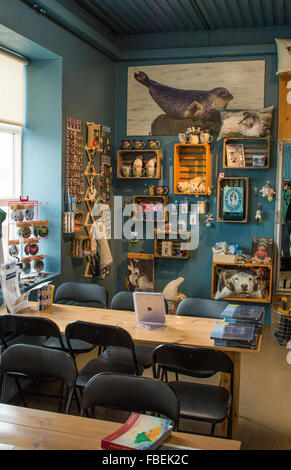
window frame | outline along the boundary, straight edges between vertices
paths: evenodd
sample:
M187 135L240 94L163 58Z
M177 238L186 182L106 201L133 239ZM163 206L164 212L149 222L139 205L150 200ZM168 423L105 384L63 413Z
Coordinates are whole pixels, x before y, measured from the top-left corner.
M0 122L0 132L5 132L14 134L13 143L13 171L14 175L13 180L13 194L6 198L0 198L0 207L8 207L8 202L12 199L17 199L21 196L22 192L22 169L23 165L22 150L22 126L19 126L11 124Z

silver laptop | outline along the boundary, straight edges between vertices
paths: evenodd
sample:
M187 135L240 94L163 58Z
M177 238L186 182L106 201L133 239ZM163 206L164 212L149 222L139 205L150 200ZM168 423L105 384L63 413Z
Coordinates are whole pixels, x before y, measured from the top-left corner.
M139 325L145 328L153 329L160 327L165 326L166 320L166 315L164 298L162 293L144 292L134 292L133 295L134 304L136 320Z

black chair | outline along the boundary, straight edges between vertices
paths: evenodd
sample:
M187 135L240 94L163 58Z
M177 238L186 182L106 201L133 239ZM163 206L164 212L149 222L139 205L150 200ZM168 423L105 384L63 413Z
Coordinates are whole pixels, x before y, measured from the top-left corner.
M211 434L214 434L216 424L222 422L228 417L228 430L227 435L230 439L232 435L232 408L233 386L234 369L232 361L228 355L222 351L212 349L191 347L173 344L157 346L153 354L153 376L166 382L175 392L179 400L180 406L180 418L191 419L211 423ZM184 381L169 381L168 372L179 373L188 376L193 376L193 371L209 371L208 378L219 372L230 374L230 390L225 389L224 387Z
M77 282L65 282L57 288L55 295L54 303L58 303L70 305L80 305L96 303L101 304L104 308L108 308L108 294L105 288L97 284L92 284ZM94 347L94 345L78 340L72 340L71 347L75 354L91 351ZM43 346L58 349L60 348L55 338L49 338L44 342ZM64 344L66 351L70 351L66 341L65 335L62 335Z
M8 346L5 338L11 336L25 336L27 340L32 341L32 338L45 337L52 337L54 338L59 349L65 351L65 349L61 333L57 324L51 320L46 318L40 317L28 316L20 314L4 314L0 316L0 338L6 350ZM17 388L23 402L24 406L26 406L26 402L23 391L20 385L18 374L14 375Z
M2 392L3 381L5 375L19 376L17 378L28 378L36 380L60 380L61 384L61 389L59 397L59 402L58 411L62 411L68 413L73 393L76 376L76 371L74 362L71 356L64 351L43 348L42 346L31 345L27 344L16 344L7 348L3 353L1 357L0 370L0 391ZM67 397L63 408L61 404L63 396L63 388L65 384L67 387Z
M177 308L176 315L187 316L201 317L210 318L221 318L221 314L228 304L228 302L208 299L191 297L187 297L180 302Z
M83 415L85 410L92 409L97 406L106 407L126 411L142 413L150 412L162 415L173 420L177 428L179 420L179 403L176 395L171 388L164 383L155 379L115 373L100 373L90 380L84 389L81 402L81 415Z
M125 310L134 311L133 292L125 291L121 291L114 296L111 302L111 310ZM149 346L143 345L135 345L135 350L138 364L140 364L143 368L147 368L152 367L152 356L154 348ZM106 349L103 355L104 358L112 360L121 359L124 361L130 360L130 354L127 350L119 348L111 347ZM166 315L168 312L168 306L165 300L165 307Z
M131 361L123 362L121 359L116 361L105 359L101 356L91 360L83 367L78 372L76 383L76 388L81 391L92 377L101 372L113 372L137 375L142 375L144 369L137 364L134 344L129 333L120 327L80 321L70 322L66 327L65 333L68 346L73 358L75 356L71 346L72 340L77 339L91 343L96 347L104 347L115 346L127 348L131 355Z

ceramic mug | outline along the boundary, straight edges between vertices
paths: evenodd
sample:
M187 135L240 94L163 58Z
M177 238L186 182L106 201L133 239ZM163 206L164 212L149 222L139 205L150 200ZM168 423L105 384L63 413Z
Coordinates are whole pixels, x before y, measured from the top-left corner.
M123 166L122 167L122 173L123 177L127 177L131 176L131 166L125 165Z
M178 134L178 138L180 143L185 144L187 143L187 135L183 133L179 133L181 134Z
M164 195L168 194L168 188L165 186L156 186L155 189L155 194L158 195Z
M121 145L122 149L123 149L127 150L132 148L132 144L131 140L128 140L126 139L121 141Z
M155 176L155 167L146 165L146 166L145 170L146 174L147 177L151 177Z
M190 134L189 139L189 143L191 144L195 144L193 145L199 144L199 136L196 134Z
M143 149L145 146L145 142L140 139L135 139L137 140L133 140L133 148L137 150Z
M158 149L160 146L160 141L155 139L152 139L148 140L148 148L151 149Z
M205 144L210 143L211 143L213 139L213 135L212 137L209 133L201 133L200 135L201 143Z

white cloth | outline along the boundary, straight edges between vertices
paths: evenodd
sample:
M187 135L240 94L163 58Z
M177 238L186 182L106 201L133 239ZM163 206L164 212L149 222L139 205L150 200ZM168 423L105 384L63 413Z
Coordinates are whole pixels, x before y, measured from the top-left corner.
M100 260L100 277L103 278L110 273L110 267L113 262L113 258L111 252L108 240L106 237L106 228L103 222L96 220L92 226L91 233L91 251L97 252L98 249Z

